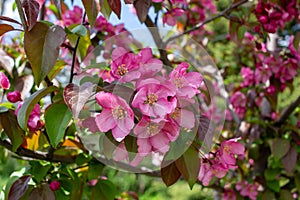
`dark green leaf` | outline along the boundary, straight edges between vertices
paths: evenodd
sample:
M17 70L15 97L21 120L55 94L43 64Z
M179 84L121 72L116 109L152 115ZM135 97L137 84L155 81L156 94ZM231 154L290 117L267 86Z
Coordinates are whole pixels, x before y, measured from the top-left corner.
M58 90L58 88L54 86L49 86L51 87L44 88L38 91L37 91L33 94L27 99L24 102L22 106L18 112L18 122L21 128L24 130L26 129L29 116L35 105L39 102L41 98L48 94L57 90Z
M286 155L289 150L290 146L290 144L288 140L282 139L274 139L270 141L270 146L272 154L275 158L280 159L285 155Z
M46 163L42 161L30 161L30 165L31 167L30 172L33 176L33 180L34 178L37 182L38 183L42 181L45 176L46 176L48 171L51 167L51 165L50 163Z
M72 114L68 108L67 105L63 104L52 104L47 110L45 114L45 124L48 136L50 140L51 145L55 148L60 142L64 137L66 129L69 123L72 118Z
M290 191L286 190L280 190L280 198L278 199L283 200L294 200L293 196Z
M101 12L107 20L108 18L109 20L110 14L111 16L112 11L108 3L108 0L100 0L101 4Z
M38 187L33 189L29 197L29 200L55 200L55 193L50 189L48 184L43 184L39 186Z
M17 119L13 111L11 110L8 111L3 113L0 113L0 122L7 136L8 136L12 143L12 151L15 152L23 142L25 133L18 124Z
M89 166L88 173L88 180L98 179L100 175L101 176L102 174L102 170L103 172L104 165L98 162L91 162Z
M113 183L108 180L99 179L98 182L95 187L93 187L91 195L92 198L91 199L112 200L114 200L117 192L116 187Z
M189 148L188 148L186 152L177 160L175 162L177 168L186 180L187 180L191 190L196 181L197 180L200 168L200 159L197 150L191 147Z

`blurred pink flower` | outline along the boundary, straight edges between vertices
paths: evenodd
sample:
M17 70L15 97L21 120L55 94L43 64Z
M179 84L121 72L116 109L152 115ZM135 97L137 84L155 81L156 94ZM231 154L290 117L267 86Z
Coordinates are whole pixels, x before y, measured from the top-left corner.
M10 88L10 83L6 75L2 72L0 72L0 87L6 90Z
M238 91L236 92L231 96L230 101L230 102L234 108L243 107L247 106L246 105L246 97L242 92Z
M129 106L124 99L113 94L104 92L100 92L95 95L97 103L103 107L102 112L96 116L96 123L100 131L105 132L112 130L112 134L115 140L119 142L123 140L130 132L134 125L134 114L132 110Z
M242 84L241 83L241 87L245 87L250 86L254 84L254 73L250 68L246 67L242 67L241 72L241 74L244 80Z
M223 200L236 200L236 194L235 194L234 190L228 189L226 189L223 194Z
M53 191L55 191L59 189L60 187L60 183L56 180L54 181L52 181L49 185L50 189Z
M34 132L40 129L43 125L41 121L40 122L40 117L41 113L39 104L36 104L30 114L28 120L27 125L30 131L33 132ZM20 102L18 105L16 110L15 111L15 115L18 115L18 113L20 109L23 104L23 102Z
M9 92L7 93L7 97L8 101L13 102L11 103L15 103L22 100L21 98L21 94L20 92L16 90L17 91Z
M239 157L244 157L245 152L245 148L244 145L236 141L236 139L229 139L231 140L226 140L222 142L219 151L220 155L220 159L222 162L223 163L227 165L232 165L233 167L236 163L236 159L235 157L236 155Z
M68 26L74 24L81 24L83 11L79 6L74 6L73 10L67 10L66 12L62 14L62 19L66 26Z
M185 12L183 9L179 8L174 8L174 9L167 11L169 12L164 13L163 18L163 24L166 24L170 26L175 26L177 22L176 19L176 17L182 16Z

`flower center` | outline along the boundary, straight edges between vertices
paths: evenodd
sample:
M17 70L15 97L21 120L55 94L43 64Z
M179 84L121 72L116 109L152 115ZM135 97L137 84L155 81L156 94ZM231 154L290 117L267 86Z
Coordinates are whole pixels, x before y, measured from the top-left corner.
M178 88L182 88L184 85L184 79L180 77L177 77L174 81L175 86Z
M147 128L145 129L147 129L147 133L148 135L153 136L157 134L159 129L158 128L158 124L157 124L150 122L147 124Z
M231 147L227 145L225 145L224 148L224 152L226 153L230 153L231 151Z
M170 114L170 117L173 119L179 117L180 117L181 114L180 109L179 107L176 107L174 112Z
M118 66L117 72L120 76L124 76L127 72L128 74L128 69L127 69L125 64L121 64L123 65Z
M112 114L115 119L123 119L125 118L127 113L126 110L125 110L120 106L119 105L117 106L112 110Z
M158 96L156 94L152 93L148 95L147 98L147 100L143 103L147 104L147 103L151 105L151 106L158 101Z

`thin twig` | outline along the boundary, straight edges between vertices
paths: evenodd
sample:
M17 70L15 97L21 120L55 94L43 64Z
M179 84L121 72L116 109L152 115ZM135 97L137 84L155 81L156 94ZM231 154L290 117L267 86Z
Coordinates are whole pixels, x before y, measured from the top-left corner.
M29 29L28 28L26 21L25 15L23 10L22 5L20 0L15 0L17 7L20 18L25 32Z
M275 122L274 125L278 127L279 126L283 124L293 112L300 104L300 95L295 101L290 104L288 108L283 111L280 116Z
M212 17L208 19L203 22L199 23L195 26L192 28L185 31L184 32L169 38L170 39L166 40L165 44L167 44L172 41L176 39L192 32L199 29L204 26L204 25L209 23L221 17L227 17L227 13L243 4L244 4L249 1L247 0L241 0L241 1L234 4L232 4L227 8L221 12L219 14Z
M73 53L72 60L71 68L70 77L69 83L72 83L74 75L75 64L76 60L76 56L77 50L80 40L80 36L78 36L76 42ZM83 15L82 22L82 24L84 24L86 16L86 11Z

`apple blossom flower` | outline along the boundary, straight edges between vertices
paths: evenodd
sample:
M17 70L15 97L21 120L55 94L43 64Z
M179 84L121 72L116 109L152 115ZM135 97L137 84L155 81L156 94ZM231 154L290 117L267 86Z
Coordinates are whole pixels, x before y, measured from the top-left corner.
M257 63L255 73L255 83L257 84L262 83L266 83L270 78L272 74L272 72L269 67L268 65L264 65L261 63Z
M185 12L183 9L179 8L174 8L174 9L167 11L169 12L164 13L163 18L163 24L166 24L170 26L175 26L177 22L176 19L176 17L182 16Z
M236 139L230 139L232 140L227 140L222 142L219 150L220 156L220 160L224 163L228 165L233 165L233 167L236 163L236 160L235 155L236 155L241 158L242 157L244 157L245 149L244 145L236 141Z
M162 70L162 62L158 59L153 58L153 56L151 48L147 47L149 48L145 48L141 49L137 56L136 55L137 62L139 65L139 70L141 73L143 77L151 77L156 73Z
M97 103L103 107L103 109L101 113L97 115L95 120L98 127L100 131L105 132L112 130L112 134L115 140L119 142L123 140L130 132L134 125L134 114L132 110L126 102L125 100L120 97L113 95L115 94L104 92L98 92L95 97Z
M94 25L94 28L98 31L103 33L104 32L108 32L106 33L110 36L115 35L115 28L112 24L108 22L106 18L102 16L98 16L100 17L97 17Z
M230 102L234 108L243 107L247 106L246 105L246 97L242 92L238 91L236 92L231 96L230 101Z
M52 181L49 185L50 189L53 191L55 191L59 189L60 188L60 184L59 181L55 180L56 181Z
M176 106L176 102L174 101L169 101L167 97L171 97L175 95L175 91L172 90L155 79L147 79L149 80L144 80L144 83L139 84L137 88L138 90L134 97L133 101L132 102L132 106L136 108L139 108L143 114L148 116L155 117L164 118L165 115L173 112Z
M43 125L40 119L40 117L41 113L39 104L36 104L30 114L28 118L27 126L31 132L34 132L40 129ZM18 112L23 104L23 102L20 102L17 107L15 111L15 115L18 115Z
M256 183L250 184L246 181L242 181L244 182L239 182L236 184L236 188L239 192L240 191L241 196L248 197L252 200L256 200L257 198L258 193L258 189L259 185Z
M169 142L171 141L175 141L179 135L179 127L175 124L172 123L167 120L159 120L151 119L151 118L147 116L143 116L141 120L139 122L134 129L134 133L137 135L138 153L143 156L145 156L149 154L154 151L157 151L162 153L166 153L169 149Z
M0 72L0 88L2 88L6 90L10 88L10 83L6 75L2 72Z
M191 98L195 96L196 94L200 93L199 88L203 80L203 79L200 73L196 72L186 72L189 66L187 62L183 62L177 66L169 75L170 80L176 87L176 96L183 97Z
M15 103L22 100L21 98L21 94L20 92L16 90L17 91L9 92L7 93L7 97L8 101L13 102L11 103Z
M250 68L246 67L242 67L241 72L241 74L244 80L242 84L241 83L241 87L246 87L250 86L254 84L254 73Z
M136 56L132 53L128 52L127 50L122 47L117 47L119 48L114 49L112 53L111 73L112 76L120 82L128 82L137 79L141 76L141 72L137 70L139 66L137 65L136 60Z

